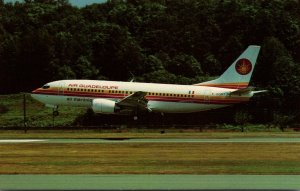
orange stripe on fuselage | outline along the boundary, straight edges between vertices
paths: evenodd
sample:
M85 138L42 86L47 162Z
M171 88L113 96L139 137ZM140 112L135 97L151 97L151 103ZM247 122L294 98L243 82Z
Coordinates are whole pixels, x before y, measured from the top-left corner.
M233 89L242 89L248 87L249 83L247 82L241 82L237 83L228 83L212 84L196 84L196 86L214 87L224 88Z

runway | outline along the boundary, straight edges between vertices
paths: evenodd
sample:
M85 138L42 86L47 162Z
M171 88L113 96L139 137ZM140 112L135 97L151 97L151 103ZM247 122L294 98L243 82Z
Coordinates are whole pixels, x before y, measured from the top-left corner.
M198 138L200 139L190 138L181 138L183 139L175 138L168 138L162 139L164 138L156 139L147 138L143 139L127 138L122 138L118 139L118 138L95 139L59 139L0 139L0 144L7 143L100 143L155 143L281 143L279 142L286 143L294 143L292 142L298 143L300 142L300 138L277 138L279 137L274 138L266 137L268 138L258 137L254 138L250 138L246 137L248 138L230 138L210 139L206 139Z
M208 189L278 189L300 189L300 176L291 175L138 175L126 174L124 175L0 175L0 189L9 190L7 189L20 190L40 190L44 189L51 190L57 190L61 189L65 190L82 189L113 190L118 190L122 189L127 190L153 190L157 189L162 190L185 190Z

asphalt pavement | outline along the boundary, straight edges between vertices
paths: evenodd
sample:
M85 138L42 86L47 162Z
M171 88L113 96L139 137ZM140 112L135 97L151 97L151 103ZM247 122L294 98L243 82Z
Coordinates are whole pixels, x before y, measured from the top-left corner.
M300 175L138 175L127 174L123 175L0 175L0 189L7 190L40 190L44 189L57 190L61 189L65 190L84 189L111 190L153 190L157 189L164 190L185 190L208 189L278 189L300 189Z

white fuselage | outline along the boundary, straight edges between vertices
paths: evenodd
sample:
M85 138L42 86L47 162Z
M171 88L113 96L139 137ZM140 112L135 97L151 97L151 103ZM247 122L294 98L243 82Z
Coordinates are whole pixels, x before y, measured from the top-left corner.
M229 93L238 90L234 89L189 85L163 84L150 83L128 82L105 81L89 80L62 80L48 83L46 87L38 88L32 92L32 97L45 104L53 107L62 105L71 106L78 106L91 107L93 99L108 99L116 102L137 91L147 92L146 99L148 100L147 107L149 111L167 113L186 113L214 109L228 106L234 104L248 101L251 96L251 94L240 96L233 96Z
M125 82L109 81L85 80L64 80L51 82L33 91L32 97L44 103L48 106L55 108L60 105L79 106L84 106L91 107L95 113L118 114L135 113L141 110L145 110L164 113L186 113L214 109L228 106L234 104L248 101L257 92L253 91L248 87L258 55L260 50L260 46L250 45L229 67L218 79L191 85L161 84L151 83Z

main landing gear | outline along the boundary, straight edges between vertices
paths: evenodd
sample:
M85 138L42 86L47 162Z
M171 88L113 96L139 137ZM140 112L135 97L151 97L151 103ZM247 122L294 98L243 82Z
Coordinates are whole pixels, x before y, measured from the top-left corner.
M137 106L136 108L133 112L133 120L136 121L138 120L138 113L139 109Z

